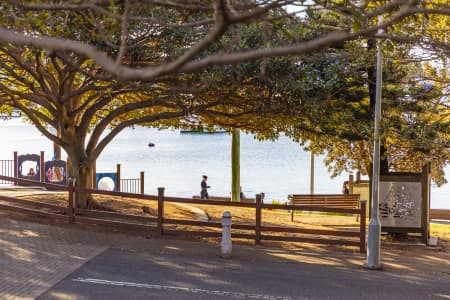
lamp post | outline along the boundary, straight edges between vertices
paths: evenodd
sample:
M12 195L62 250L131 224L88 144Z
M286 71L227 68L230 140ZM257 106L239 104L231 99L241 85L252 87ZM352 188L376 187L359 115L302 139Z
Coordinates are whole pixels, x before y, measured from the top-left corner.
M379 212L379 188L380 166L380 154L379 129L381 118L381 103L382 81L382 64L381 43L378 39L377 44L376 82L375 109L374 138L374 150L373 159L372 182L372 193L371 218L368 227L367 261L364 267L368 269L381 269L380 256L380 247L381 225L378 212ZM382 22L382 16L379 16L378 23L380 26ZM379 34L383 31L379 28L378 32Z

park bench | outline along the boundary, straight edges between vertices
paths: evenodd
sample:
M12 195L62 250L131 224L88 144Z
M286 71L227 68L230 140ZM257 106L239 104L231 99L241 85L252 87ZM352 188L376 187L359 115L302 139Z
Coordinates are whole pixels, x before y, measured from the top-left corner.
M211 196L207 199L209 200L218 201L230 202L231 200L231 198L229 197L223 197ZM255 198L243 198L242 197L241 202L248 203L255 203ZM191 197L196 200L200 200L200 196L195 195L195 196Z
M359 206L360 194L293 194L288 196L289 204L294 205L299 205L317 207L344 208L358 208ZM293 221L294 215L295 210L291 210L291 221Z

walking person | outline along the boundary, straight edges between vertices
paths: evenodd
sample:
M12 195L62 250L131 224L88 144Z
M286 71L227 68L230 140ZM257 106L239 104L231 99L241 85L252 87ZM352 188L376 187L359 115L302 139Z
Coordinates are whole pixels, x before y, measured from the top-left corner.
M208 199L208 193L207 189L211 187L209 185L208 187L207 181L208 177L205 175L202 176L201 187L201 194L200 192L201 199Z

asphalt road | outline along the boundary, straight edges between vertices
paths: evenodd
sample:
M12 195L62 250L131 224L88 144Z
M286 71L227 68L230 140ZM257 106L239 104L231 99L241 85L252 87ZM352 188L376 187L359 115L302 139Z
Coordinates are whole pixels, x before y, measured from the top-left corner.
M261 256L242 252L229 260L221 259L217 255L193 254L184 255L182 251L171 251L155 253L140 253L123 249L111 248L94 258L38 298L41 299L180 299L335 299L450 299L450 283L447 277L433 276L429 274L408 274L408 272L394 272L387 270L369 271L359 267L347 267L316 264L309 262L301 262L269 255Z

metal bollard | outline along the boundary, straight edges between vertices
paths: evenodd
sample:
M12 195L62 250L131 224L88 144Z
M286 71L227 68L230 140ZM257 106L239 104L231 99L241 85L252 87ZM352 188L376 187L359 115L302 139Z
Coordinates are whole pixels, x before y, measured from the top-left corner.
M229 211L225 211L222 217L221 224L223 228L222 234L221 249L221 257L224 258L231 258L232 249L231 230L232 219L231 214Z

